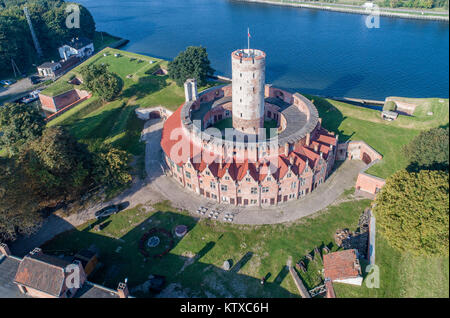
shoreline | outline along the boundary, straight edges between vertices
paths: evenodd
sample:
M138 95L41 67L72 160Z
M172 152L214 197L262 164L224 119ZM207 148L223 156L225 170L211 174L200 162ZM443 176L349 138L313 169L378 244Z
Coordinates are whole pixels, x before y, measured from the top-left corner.
M362 8L359 10L357 6L351 7L345 7L343 6L339 7L332 4L320 4L288 2L277 1L263 0L233 0L235 1L251 3L257 3L273 5L294 7L311 9L322 10L354 14L367 15L371 13ZM380 16L392 17L409 19L428 20L434 21L449 22L449 15L425 15L405 13L398 12L394 12L383 10L385 8L379 8L380 12Z

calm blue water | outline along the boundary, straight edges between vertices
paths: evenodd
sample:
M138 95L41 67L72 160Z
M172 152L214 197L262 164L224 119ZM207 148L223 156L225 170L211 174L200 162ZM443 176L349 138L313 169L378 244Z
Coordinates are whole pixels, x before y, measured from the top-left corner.
M313 94L381 99L388 96L425 97L449 97L449 23L381 17L379 29L368 29L365 25L365 16L360 15L258 4L250 4L228 0L77 0L90 10L96 21L98 29L130 40L126 50L168 59L172 59L188 45L201 45L207 48L212 65L219 74L231 76L230 54L234 49L247 47L247 26L251 28L251 46L266 51L267 55L266 81L280 87Z

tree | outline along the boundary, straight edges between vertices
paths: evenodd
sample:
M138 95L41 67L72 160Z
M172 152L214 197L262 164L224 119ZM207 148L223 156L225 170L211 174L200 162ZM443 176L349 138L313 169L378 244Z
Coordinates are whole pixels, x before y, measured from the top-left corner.
M17 154L26 143L40 137L45 126L45 122L43 117L37 108L22 104L8 104L0 109L0 124L3 134L0 138L0 145L5 147L9 152L11 156Z
M81 69L81 74L86 87L90 91L95 93L101 97L103 101L110 101L118 96L122 88L122 83L120 79L114 74L108 71L106 64L91 64L86 66Z
M11 57L22 71L30 68L32 63L39 63L28 26L23 11L23 5L27 5L32 23L44 55L46 59L54 57L59 47L73 38L82 36L93 39L95 34L95 23L93 18L87 9L82 6L77 4L80 10L80 28L68 28L66 25L66 19L70 13L66 11L67 5L72 4L61 0L8 0L1 4L5 9L0 10L0 65L11 66ZM0 70L0 76L8 76L12 74L12 67L2 67Z
M128 160L129 162L129 155L125 151L117 149L109 145L104 145L94 151L94 172L93 170L94 177L97 183L114 187L121 186L128 184L132 179L129 173Z
M195 78L199 86L206 85L207 77L213 75L215 71L214 69L210 67L210 62L205 48L190 46L184 51L179 53L177 57L173 61L169 63L168 72L171 79L175 80L178 86L182 86L188 78Z
M408 169L412 171L416 171L421 169L442 170L448 169L449 163L449 127L444 128L434 128L427 131L422 131L419 135L412 139L410 143L403 147L403 151L409 162L409 165Z
M26 174L21 167L12 159L0 159L0 241L14 240L18 233L27 234L31 234L36 231L41 223L42 218L39 212L39 203L40 199L32 190Z
M31 143L20 156L18 160L25 170L34 189L43 199L50 201L59 201L67 198L74 197L86 188L89 181L91 161L91 157L85 146L80 143L61 126L51 127L46 129L41 137Z
M404 170L400 170L386 180L386 184L376 198L374 211L377 219L377 230L387 239L391 246L401 250L407 250L414 254L441 255L448 255L449 251L449 176L448 171L433 171L423 170L419 172L408 172Z

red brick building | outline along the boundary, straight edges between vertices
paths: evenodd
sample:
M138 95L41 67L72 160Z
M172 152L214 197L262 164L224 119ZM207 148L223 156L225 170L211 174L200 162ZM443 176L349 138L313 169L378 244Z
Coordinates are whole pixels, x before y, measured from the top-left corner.
M316 108L312 102L298 93L292 94L263 83L265 60L264 52L256 50L258 54L244 50L239 50L232 53L233 67L233 84L212 88L197 95L195 81L190 80L185 83L186 101L165 122L162 134L161 144L170 174L184 187L210 199L220 202L244 206L266 206L297 199L311 192L325 180L332 171L336 156L337 136L323 128ZM227 118L232 120L232 127L225 131L225 138L216 128L215 132L211 127ZM263 127L265 121L276 122L276 136L264 137L266 131Z

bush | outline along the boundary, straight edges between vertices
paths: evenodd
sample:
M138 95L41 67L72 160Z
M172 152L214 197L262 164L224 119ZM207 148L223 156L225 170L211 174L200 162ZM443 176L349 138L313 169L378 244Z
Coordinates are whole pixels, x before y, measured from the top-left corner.
M423 170L419 172L408 172L404 170L400 170L386 180L386 184L376 198L374 211L377 219L377 229L394 248L405 250L417 255L423 254L432 255L449 255L449 186L448 179L449 175L447 171L435 171Z
M384 104L383 109L383 111L395 111L397 110L397 106L395 102L393 101L388 101Z

